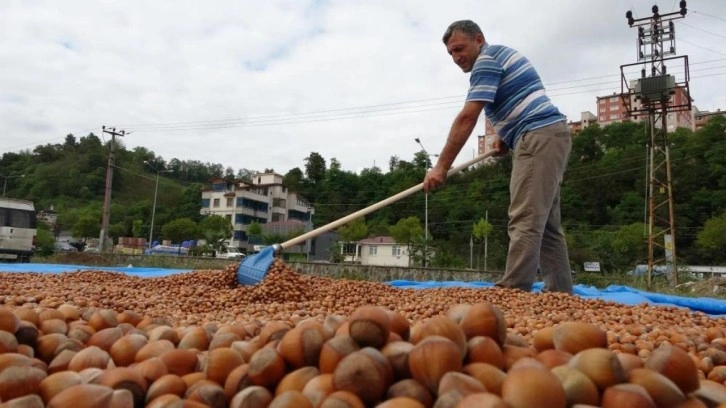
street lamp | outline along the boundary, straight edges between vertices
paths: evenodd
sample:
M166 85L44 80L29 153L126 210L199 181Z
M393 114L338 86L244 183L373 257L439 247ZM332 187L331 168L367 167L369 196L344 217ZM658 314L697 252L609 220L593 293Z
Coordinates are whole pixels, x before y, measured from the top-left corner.
M171 170L158 170L150 163L147 161L143 162L156 172L156 180L152 212L150 231L148 245L148 249L151 249L153 238L154 223L156 206L157 200L159 180L160 173L171 172Z
M428 233L428 191L425 194L425 240L424 242L423 267L427 267L427 255ZM415 142L421 147L424 153L427 157L427 172L430 167L431 163L430 162L430 157L437 157L440 155L436 154L430 155L424 147L421 142L419 138L414 138Z
M13 178L23 178L26 176L23 174L19 174L21 175L15 175L1 176L4 178L4 182L3 189L2 197L5 197L7 184L8 179Z

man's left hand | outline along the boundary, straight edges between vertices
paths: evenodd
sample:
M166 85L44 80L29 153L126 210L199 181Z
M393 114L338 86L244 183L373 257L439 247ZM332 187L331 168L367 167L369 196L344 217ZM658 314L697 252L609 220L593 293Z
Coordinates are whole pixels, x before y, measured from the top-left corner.
M447 170L438 166L436 166L427 173L423 182L423 192L428 193L443 185L447 177Z

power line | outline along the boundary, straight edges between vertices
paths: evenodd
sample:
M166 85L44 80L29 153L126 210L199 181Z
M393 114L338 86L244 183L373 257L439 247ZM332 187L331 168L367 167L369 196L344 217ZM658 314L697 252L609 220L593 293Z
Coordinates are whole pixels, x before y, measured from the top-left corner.
M411 109L441 105L460 104L465 95L454 95L450 96L439 97L380 104L313 111L258 116L244 119L227 119L185 122L174 122L147 124L125 125L125 127L141 130L150 130L154 128L161 128L179 130L198 128L202 129L209 128L216 129L220 128L256 124L262 122L269 122L278 118L291 118L293 124L302 119L325 117L333 115L357 115L365 113L403 109ZM617 78L617 74L605 75L544 84L549 92L555 92L564 89L572 89L578 87L554 88L549 87L555 85L572 83L595 79L608 78ZM601 82L594 84L584 84L579 87L585 87L598 85L611 84L610 82ZM722 61L723 59L712 60L693 63L692 65ZM436 101L449 100L453 98L457 101L431 103Z
M185 131L200 130L216 130L243 127L258 127L288 125L334 121L406 114L420 113L448 109L460 108L461 101L433 103L417 106L383 109L375 109L366 111L332 114L321 113L315 114L311 112L311 116L291 119L275 119L271 117L263 117L241 122L224 122L203 124L192 126L181 124L156 125L156 128L131 128L136 131L153 132ZM601 91L603 87L595 89L587 89L580 91L557 93L553 91L549 96L563 96L584 93L593 93ZM697 76L690 79L697 79L723 75L724 73ZM589 84L582 87L595 86L599 84ZM272 115L276 117L280 115Z
M723 38L726 38L726 36L706 30L705 30L701 28L690 25L681 21L678 21L679 25L683 25L702 32L715 36Z
M694 13L700 14L716 19L723 21L726 21L726 19L720 17L707 13L691 9L691 12Z
M337 120L418 113L447 109L453 109L459 107L464 96L460 95L448 96L353 107L261 116L247 119L232 119L161 123L126 126L137 131L156 132L203 130L215 130L246 126L251 127L278 125L288 125ZM563 96L587 93L593 93L602 91L604 85L611 85L609 81L574 86L548 89L549 96ZM614 78L618 75L603 75L557 82L547 83L546 87L557 85L568 84L604 78ZM14 149L21 148L58 140L58 137L37 142L19 145L9 148ZM689 65L696 65L722 61L725 59L712 60L695 62ZM691 78L695 79L724 75L722 73ZM561 93L557 91L584 88L585 90ZM706 50L725 56L725 54L712 50ZM293 118L289 120L274 120L281 118ZM90 132L95 127L79 133ZM716 66L704 69L717 69ZM700 70L691 70L695 72Z

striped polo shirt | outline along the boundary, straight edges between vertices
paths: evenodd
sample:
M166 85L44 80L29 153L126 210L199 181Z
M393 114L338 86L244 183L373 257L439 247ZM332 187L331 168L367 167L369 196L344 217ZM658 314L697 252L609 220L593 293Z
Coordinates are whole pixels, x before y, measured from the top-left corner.
M544 87L537 72L528 59L514 49L499 45L490 45L485 43L472 69L470 77L470 86L466 100L486 102L484 111L501 139L512 149L521 136L526 132L566 120L565 116L559 112L545 93Z

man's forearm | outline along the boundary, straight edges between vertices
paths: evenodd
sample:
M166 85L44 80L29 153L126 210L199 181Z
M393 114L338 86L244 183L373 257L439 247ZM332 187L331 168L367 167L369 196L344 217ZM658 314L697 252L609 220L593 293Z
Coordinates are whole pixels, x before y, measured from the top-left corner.
M437 163L447 169L449 169L473 131L477 122L478 116L469 114L462 111L456 118L453 123L445 145Z

